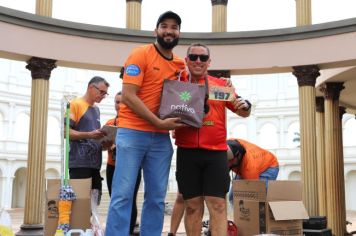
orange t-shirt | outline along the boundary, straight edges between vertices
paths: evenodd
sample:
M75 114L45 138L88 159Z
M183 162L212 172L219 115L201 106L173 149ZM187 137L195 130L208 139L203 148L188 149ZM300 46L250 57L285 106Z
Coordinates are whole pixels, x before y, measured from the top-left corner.
M164 79L177 80L179 72L185 68L185 64L183 60L174 55L172 60L167 59L161 55L153 44L137 47L128 58L125 64L125 70L123 78L123 84L133 84L139 86L139 89L137 95L151 112L157 115L160 103L163 84ZM122 103L120 104L119 127L127 128L144 131L157 132L169 132L166 130L160 130L147 121L142 118L132 111L129 107Z
M107 164L114 166L115 166L115 162L112 157L113 157L113 152L109 147L108 151L108 155ZM105 125L114 125L118 126L118 118L116 117L114 118L113 118L107 121ZM115 121L116 118L116 123Z
M233 171L240 175L242 179L259 179L260 174L264 172L267 169L271 167L275 167L279 166L278 160L277 160L276 156L267 150L263 149L257 145L253 144L241 139L235 139L245 148L246 152L241 162L239 167L233 168Z

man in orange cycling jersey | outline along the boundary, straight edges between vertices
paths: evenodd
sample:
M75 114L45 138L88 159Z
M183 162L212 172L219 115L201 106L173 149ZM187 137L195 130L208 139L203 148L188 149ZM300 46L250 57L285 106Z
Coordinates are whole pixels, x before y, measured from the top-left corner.
M136 180L138 173L142 167L145 190L141 219L140 236L158 236L162 233L166 192L173 149L169 135L170 130L185 126L179 122L179 118L168 118L163 120L157 117L164 79L176 80L179 72L185 68L184 61L173 53L173 48L177 45L180 33L181 19L176 13L169 11L162 14L158 19L155 30L156 42L136 48L131 53L126 61L123 79L122 98L119 115L119 126L116 139L116 163L112 186L112 192L105 232L107 236L128 235L133 197Z

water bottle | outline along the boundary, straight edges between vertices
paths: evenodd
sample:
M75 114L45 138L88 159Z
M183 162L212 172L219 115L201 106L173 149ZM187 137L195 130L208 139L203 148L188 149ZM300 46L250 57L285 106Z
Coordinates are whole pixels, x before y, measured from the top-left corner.
M92 229L86 229L85 233L82 229L72 229L68 231L66 235L67 236L71 236L73 232L73 234L79 234L79 236L92 236L94 235Z
M93 236L94 234L93 230L91 229L86 229L84 236Z
M75 234L79 234L80 236L84 236L85 234L83 230L79 229L72 229L67 232L66 236L71 236L73 232L74 235Z

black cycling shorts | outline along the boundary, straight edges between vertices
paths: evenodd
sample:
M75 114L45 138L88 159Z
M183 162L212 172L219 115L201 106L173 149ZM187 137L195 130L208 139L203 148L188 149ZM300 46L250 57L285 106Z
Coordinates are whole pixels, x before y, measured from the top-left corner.
M227 151L217 151L202 149L191 149L178 147L177 152L177 169L176 176L179 190L182 194L184 199L185 200L200 196L209 196L225 198L226 194L229 189L230 180L227 157Z

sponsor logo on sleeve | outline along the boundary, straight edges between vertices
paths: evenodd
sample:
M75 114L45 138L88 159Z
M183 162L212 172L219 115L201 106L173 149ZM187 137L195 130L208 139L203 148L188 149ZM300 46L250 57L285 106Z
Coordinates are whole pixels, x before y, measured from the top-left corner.
M134 64L131 64L127 66L125 70L125 73L130 76L135 76L139 75L141 71L139 67L138 66Z

